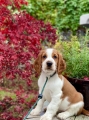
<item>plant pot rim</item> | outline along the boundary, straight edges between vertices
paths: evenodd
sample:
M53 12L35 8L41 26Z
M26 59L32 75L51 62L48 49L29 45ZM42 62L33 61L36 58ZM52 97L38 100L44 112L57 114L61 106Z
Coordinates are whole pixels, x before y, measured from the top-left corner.
M73 78L68 76L64 76L70 81L75 81L80 83L89 84L89 80L80 79L78 78Z

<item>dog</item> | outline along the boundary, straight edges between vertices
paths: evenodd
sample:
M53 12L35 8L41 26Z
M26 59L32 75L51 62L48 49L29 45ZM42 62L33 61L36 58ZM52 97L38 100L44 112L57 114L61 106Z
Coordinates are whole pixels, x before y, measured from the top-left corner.
M39 89L39 93L40 93L45 82L46 78L47 77L48 77L48 81L46 85L44 90L42 99L40 99L36 107L31 111L31 115L39 115L40 111L41 112L44 102L45 101L47 100L49 102L49 106L48 104L47 109L44 115L41 116L40 120L52 120L52 119L56 114L58 118L62 120L66 119L71 116L80 114L81 113L82 113L89 116L89 112L88 111L84 109L84 103L82 94L76 91L76 90L72 85L62 74L62 73L66 68L66 64L63 58L61 53L60 53L56 50L51 48L47 48L49 49L42 50L39 54L36 60L35 59L34 67L36 71L40 76L38 82Z

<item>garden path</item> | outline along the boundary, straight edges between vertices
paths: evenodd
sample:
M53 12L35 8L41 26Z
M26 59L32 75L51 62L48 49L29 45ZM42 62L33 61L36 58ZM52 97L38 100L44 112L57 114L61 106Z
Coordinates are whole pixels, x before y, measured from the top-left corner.
M74 116L67 119L65 120L89 120L89 117L81 114L82 115L76 116ZM43 111L40 116L33 116L32 115L30 119L26 119L29 120L40 120L40 117L43 113L44 115ZM46 107L48 104L47 100L44 104L43 109L46 108ZM55 117L53 119L54 120L60 120ZM33 117L34 117L34 118L33 119Z
M67 119L65 120L89 120L89 117L84 115L80 115L78 116L74 116ZM35 116L35 118L26 119L29 120L40 120L40 116ZM55 117L53 119L54 120L60 120ZM31 115L31 117L32 117L32 116Z

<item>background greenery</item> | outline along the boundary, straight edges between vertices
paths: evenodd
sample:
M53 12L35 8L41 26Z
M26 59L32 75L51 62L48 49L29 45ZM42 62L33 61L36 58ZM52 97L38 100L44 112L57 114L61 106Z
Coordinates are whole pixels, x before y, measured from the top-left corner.
M24 9L28 12L33 16L39 19L41 19L47 22L51 22L53 26L54 25L57 29L58 28L59 31L63 31L70 30L75 31L79 29L80 29L79 26L79 20L81 15L87 13L89 13L89 0L73 0L75 1L71 0L56 0L58 1L54 0L28 0L28 6L23 6L22 10L23 9Z
M71 77L77 78L81 78L83 79L87 77L88 81L89 79L89 43L88 45L89 41L89 36L88 31L87 31L85 36L79 36L81 37L74 36L72 35L70 39L70 41L63 41L61 37L60 36L60 40L56 43L54 48L55 48L60 51L61 51L66 62L66 70L64 71L64 75Z

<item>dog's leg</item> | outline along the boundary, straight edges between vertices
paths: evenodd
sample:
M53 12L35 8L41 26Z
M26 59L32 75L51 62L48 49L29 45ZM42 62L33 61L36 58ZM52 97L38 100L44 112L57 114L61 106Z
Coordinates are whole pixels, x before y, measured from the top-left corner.
M80 102L79 102L70 106L69 109L64 112L58 114L57 117L61 119L62 120L66 119L74 115L77 115L79 111L83 108L84 104L82 101Z
M33 115L39 115L42 109L43 105L43 104L45 100L44 98L43 98L39 100L36 107L32 110L30 114ZM28 117L29 117L29 116L28 115Z
M57 111L58 111L59 106L62 100L61 98L62 92L59 92L61 93L55 96L52 96L52 99L47 108L46 113L39 119L42 120L52 120L53 116L55 116Z

